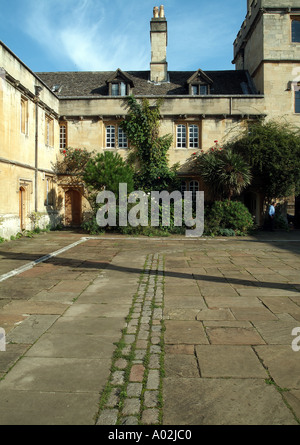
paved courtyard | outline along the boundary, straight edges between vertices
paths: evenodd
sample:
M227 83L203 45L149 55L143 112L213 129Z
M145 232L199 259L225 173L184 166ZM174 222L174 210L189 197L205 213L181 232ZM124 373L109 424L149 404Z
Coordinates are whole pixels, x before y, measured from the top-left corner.
M119 236L87 237L76 232L63 231L40 234L31 239L24 238L0 245L0 327L4 329L6 344L0 355L0 424L85 425L298 425L300 421L300 349L300 282L300 233L262 233L254 237L241 238L193 239L178 237L136 239ZM299 326L298 334L291 332Z

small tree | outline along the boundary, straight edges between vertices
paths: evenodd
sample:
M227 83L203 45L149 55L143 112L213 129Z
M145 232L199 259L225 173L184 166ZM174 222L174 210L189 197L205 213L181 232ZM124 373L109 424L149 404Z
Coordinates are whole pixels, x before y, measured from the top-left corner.
M253 184L264 197L265 201L268 203L274 198L281 198L300 193L300 132L286 123L279 123L275 121L269 121L267 122L260 121L250 124L242 136L228 145L235 153L241 154L251 167L254 180Z
M126 118L121 125L130 143L130 151L129 162L135 162L136 166L135 182L136 188L149 192L152 190L166 190L171 188L176 176L176 167L169 168L167 154L172 142L172 135L167 135L159 136L160 112L161 100L156 101L155 105L150 106L149 101L144 99L139 103L133 96L129 96L126 100L127 107L129 108L129 112Z
M203 152L195 158L199 172L204 182L210 189L216 199L226 199L230 200L235 196L240 195L244 188L251 184L251 178L250 167L239 153L235 153L230 149L224 149L218 145L218 141L215 141L215 145L207 152Z
M119 183L126 183L128 193L134 190L133 179L133 170L121 157L118 153L116 154L112 152L105 152L97 155L89 160L85 166L85 169L82 175L83 181L90 191L90 192L94 194L94 201L98 192L104 189L111 191L118 197L119 193Z

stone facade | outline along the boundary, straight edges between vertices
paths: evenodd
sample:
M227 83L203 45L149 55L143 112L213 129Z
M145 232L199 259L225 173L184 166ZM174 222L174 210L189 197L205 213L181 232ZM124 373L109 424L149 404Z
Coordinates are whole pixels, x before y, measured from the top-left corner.
M299 113L295 113L295 93L298 89L300 78L300 43L292 40L292 21L300 21L300 5L298 0L248 0L248 11L245 19L234 43L234 61L237 69L246 69L253 80L258 92L264 95L266 114L271 118L280 117L285 118L290 122L299 125Z
M62 179L58 185L54 179L53 166L65 147L76 147L101 152L108 150L120 153L125 159L128 151L118 124L125 118L124 98L130 94L153 101L160 97L165 98L161 110L161 134L173 134L173 143L169 153L170 165L179 162L184 189L198 189L201 185L200 180L190 170L191 155L199 150L208 150L217 139L221 144L241 131L248 119L281 117L298 125L300 117L296 104L296 93L300 87L300 43L292 41L291 28L293 20L300 20L299 0L248 0L248 12L234 43L234 58L235 70L203 72L200 68L195 72L168 71L167 58L167 21L163 7L155 8L150 23L151 52L150 71L140 71L124 72L118 69L114 72L34 73L0 41L0 236L8 238L21 230L32 228L32 221L29 217L35 211L42 215L41 224L79 224L88 207L79 190L71 188ZM247 199L253 214L259 223L262 208L259 196L253 194Z
M29 215L38 210L42 213L41 225L56 221L56 214L53 203L56 187L53 180L52 164L55 160L57 153L57 143L56 136L59 132L58 118L59 106L59 100L42 81L23 64L5 45L0 44L0 64L1 68L0 79L0 189L1 199L0 216L1 220L0 229L0 236L8 238L21 230L33 228ZM51 203L49 200L51 194Z

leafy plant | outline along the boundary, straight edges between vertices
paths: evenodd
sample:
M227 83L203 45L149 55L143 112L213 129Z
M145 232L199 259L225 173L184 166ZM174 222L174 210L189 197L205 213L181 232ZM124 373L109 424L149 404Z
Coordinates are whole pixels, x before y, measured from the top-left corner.
M86 163L84 171L82 175L83 180L88 188L95 193L97 193L102 190L106 189L114 193L117 198L119 195L119 183L126 183L128 193L132 192L134 188L133 175L133 170L122 158L118 153L108 152L106 152L99 154L92 158Z
M206 206L205 213L205 233L209 235L222 235L226 236L247 234L253 226L253 219L250 213L243 203L236 201L226 200L228 201L215 201L211 206Z
M129 162L134 162L136 170L135 177L135 185L137 189L147 192L154 190L162 191L172 189L176 176L176 170L177 166L169 167L167 154L172 142L172 136L168 134L159 137L160 115L160 108L163 100L157 100L155 104L151 106L148 100L143 98L140 104L134 96L129 96L126 100L127 107L129 108L129 112L126 118L121 125L130 143L130 151Z
M251 182L252 177L250 171L250 167L239 153L235 153L230 149L224 149L218 145L217 141L215 141L215 145L207 152L202 152L196 156L196 163L199 172L205 184L209 186L216 199L226 199L230 200L235 196L240 195L241 193Z

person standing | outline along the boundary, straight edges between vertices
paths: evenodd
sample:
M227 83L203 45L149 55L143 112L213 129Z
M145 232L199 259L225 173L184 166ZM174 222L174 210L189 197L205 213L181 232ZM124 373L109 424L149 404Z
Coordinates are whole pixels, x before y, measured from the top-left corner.
M269 214L270 230L273 231L275 230L275 212L276 202L273 201L270 206L269 209Z

